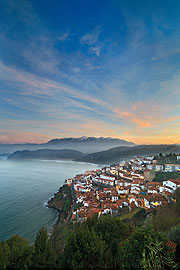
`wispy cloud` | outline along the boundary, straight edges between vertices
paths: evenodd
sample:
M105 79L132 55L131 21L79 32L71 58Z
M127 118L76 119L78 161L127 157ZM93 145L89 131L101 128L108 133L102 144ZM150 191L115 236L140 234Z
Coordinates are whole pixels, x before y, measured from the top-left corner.
M61 35L56 39L59 41L63 41L67 40L67 39L70 35L69 29L68 31L67 31Z
M97 26L92 32L88 33L81 37L80 42L82 44L93 45L97 43L101 28L100 26Z
M95 54L97 55L95 56L99 56L102 49L102 43L100 43L99 38L99 37L101 30L101 26L97 26L93 31L88 33L81 37L80 42L80 44L84 44L88 46L89 47L89 51Z

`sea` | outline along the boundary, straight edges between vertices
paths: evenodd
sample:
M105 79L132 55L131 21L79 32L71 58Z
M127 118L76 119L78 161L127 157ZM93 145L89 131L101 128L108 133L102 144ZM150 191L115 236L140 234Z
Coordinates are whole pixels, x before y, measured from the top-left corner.
M8 160L7 157L0 157L0 240L6 240L13 235L19 234L18 235L26 238L31 243L34 241L37 233L42 226L46 227L48 229L53 226L57 218L57 210L47 208L46 204L48 200L64 183L65 179L70 178L79 173L83 173L87 170L96 169L102 167L94 164L79 162L58 160L54 161L46 160Z

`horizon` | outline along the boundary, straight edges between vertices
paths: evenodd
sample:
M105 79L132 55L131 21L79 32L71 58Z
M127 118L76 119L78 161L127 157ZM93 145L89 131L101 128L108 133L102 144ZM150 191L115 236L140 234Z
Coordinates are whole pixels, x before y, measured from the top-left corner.
M80 139L84 137L90 138L101 139L99 138L110 139L118 139L124 141L122 140L129 142L127 143L131 143L135 144L132 146L128 146L131 147L140 145L144 146L142 145L180 145L180 144L179 140L177 143L168 144L164 143L160 144L156 143L150 144L137 144L132 141L128 141L121 138L109 137L105 137L89 136L81 136L79 137L66 137L54 138L47 141L36 143L38 142L26 142L10 143L4 143L0 142L0 145L5 145L5 144L9 145L18 144L22 145L27 144L45 144L53 140L68 139Z
M180 1L131 0L123 1L119 0L107 1L84 0L72 1L41 1L29 0L19 1L2 0L0 15L1 28L0 33L1 42L0 51L0 144L31 143L45 143L55 138L78 137L85 133L89 137L110 137L124 140L138 144L175 144L180 143L180 67L179 63L180 59Z

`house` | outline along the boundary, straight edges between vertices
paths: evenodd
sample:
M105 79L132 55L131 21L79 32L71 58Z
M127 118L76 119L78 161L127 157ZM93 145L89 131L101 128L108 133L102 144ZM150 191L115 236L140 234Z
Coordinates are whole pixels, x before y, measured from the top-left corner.
M110 208L108 207L104 207L101 212L103 213L101 214L109 214L110 212Z
M71 179L67 179L67 185L70 187L72 185L72 181L74 180Z
M128 194L129 192L129 188L125 187L123 187L118 190L118 195L122 196L121 195L123 196Z
M148 195L149 193L153 194L158 193L157 189L154 187L148 187L148 191L147 189Z
M117 191L113 191L111 194L111 200L112 202L116 202L118 199L118 195Z
M130 193L132 194L136 194L136 195L140 194L140 189L138 189L135 187L132 189L131 187Z
M137 207L138 207L137 198L135 196L131 195L128 197L128 200L131 205L133 202L136 206Z
M180 187L180 179L170 179L166 181L163 181L163 186L169 188L173 189L174 191L178 188Z
M168 200L163 196L160 194L150 194L146 195L143 195L145 206L146 207L148 208L153 207L161 206L166 205L168 204Z
M114 186L115 176L111 176L103 174L101 174L98 180L99 183L106 185Z
M162 186L164 185L160 186L159 187L159 193L167 192L171 193L171 196L174 192L174 189L173 188L169 186L164 186L166 185Z
M78 192L88 192L89 190L87 187L79 184L75 184L77 185L74 185L74 190Z
M147 164L146 167L147 169L152 170L159 171L163 171L163 165L157 164Z
M177 155L177 159L179 162L180 158L180 155Z
M110 210L111 215L116 215L114 216L118 215L118 205L116 204L112 204Z
M151 164L152 162L152 160L146 159L144 159L143 162L145 164Z
M171 172L180 171L180 164L165 164L165 171L167 172Z

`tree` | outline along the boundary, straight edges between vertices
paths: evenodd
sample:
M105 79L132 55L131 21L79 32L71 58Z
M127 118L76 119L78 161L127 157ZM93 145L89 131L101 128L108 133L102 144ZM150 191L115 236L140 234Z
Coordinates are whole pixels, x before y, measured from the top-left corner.
M0 243L0 270L6 270L8 265L9 253L10 251L8 245L3 241L1 242Z
M176 260L179 264L180 262L180 225L173 227L170 231L168 235L169 240L173 242L177 245L176 248Z
M48 238L48 235L47 230L42 227L36 237L34 251L32 257L32 269L55 269L56 267L56 265L55 254L53 250L50 242Z
M129 230L129 226L117 218L113 218L109 215L105 216L101 216L99 219L94 217L90 219L85 223L84 222L84 226L88 226L89 230L94 230L98 237L104 241L105 245L105 261L107 268L115 268L120 267L119 262L119 246L122 240L126 239L129 235L130 231Z
M24 238L20 237L17 235L13 236L5 243L7 244L9 249L8 264L8 269L13 269L24 270L28 269L29 266L31 261L32 252L32 248Z
M71 233L66 243L61 259L60 263L61 269L100 269L104 268L103 266L104 256L103 258L105 247L104 242L96 235L94 231L90 231L86 226L86 228L82 226Z
M173 269L177 269L177 266L175 262L174 261L173 254L169 251L168 250L167 246L161 241L156 239L152 240L151 238L151 241L147 244L145 246L142 253L142 262L141 260L142 268L145 270L162 270L167 269L171 270Z
M168 248L165 244L166 240L162 234L154 230L155 229L151 226L146 226L148 227L141 227L136 229L129 238L129 239L125 241L121 248L120 254L121 258L121 263L122 269L151 269L155 270L157 268L149 268L151 267L148 265L154 266L152 265L162 262L160 261L154 261L155 257L156 259L158 243L160 243L160 249L158 255L162 255L164 260L167 255L168 257ZM150 256L151 252L152 254L151 258ZM159 268L162 269L167 269L165 268ZM154 251L151 250L154 248Z
M117 218L113 218L110 216L102 216L97 222L94 227L94 229L98 236L104 240L108 246L111 246L112 242L114 242L114 240L117 240L119 242L120 242L128 237L129 233L129 229L127 225Z
M178 214L179 217L180 215L180 188L177 188L175 192L174 197L176 202L174 206L174 207L176 210Z

